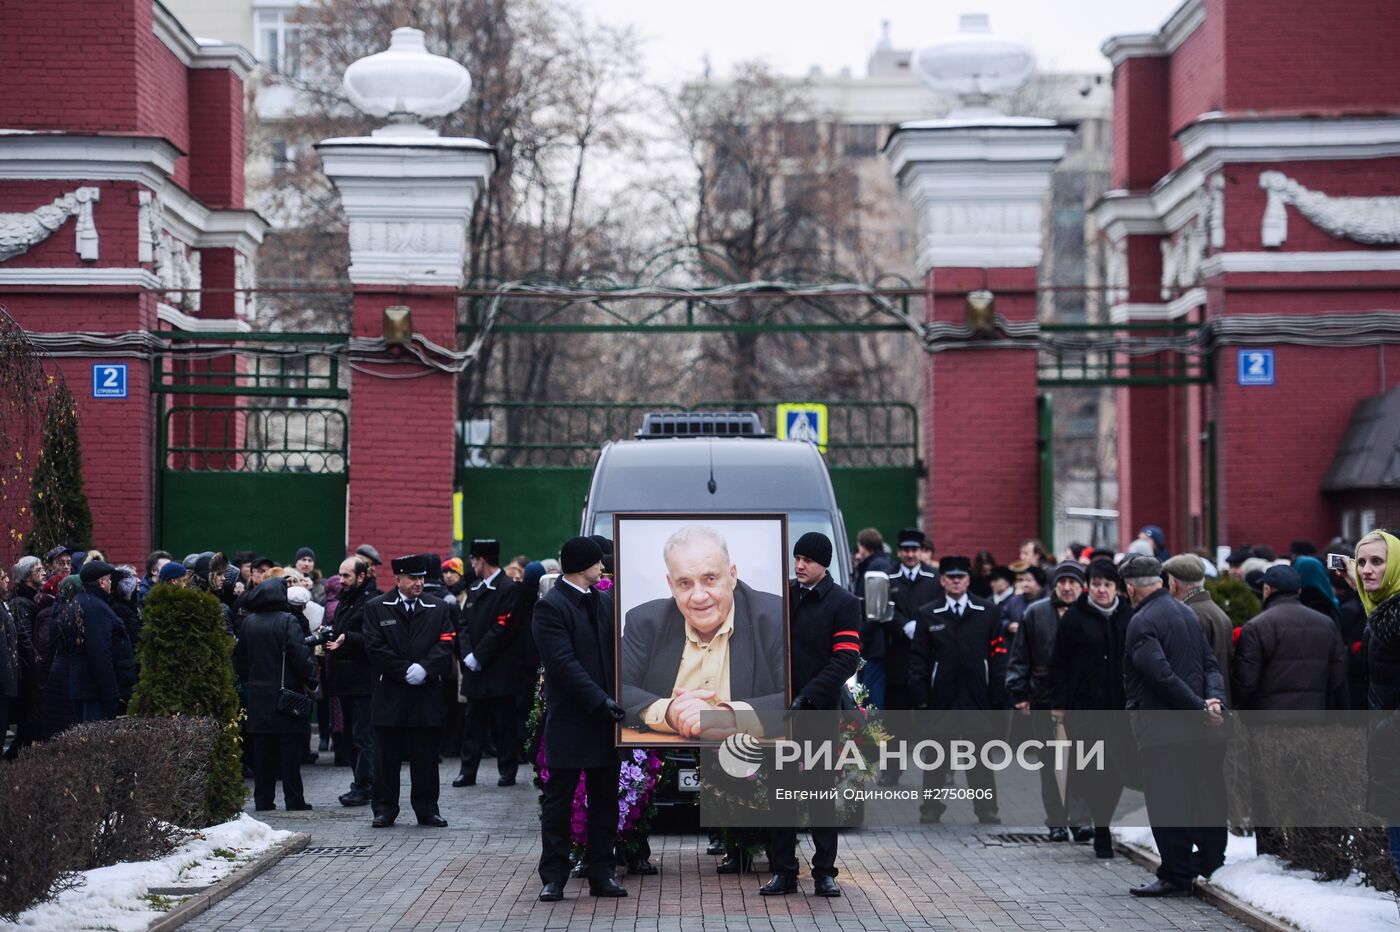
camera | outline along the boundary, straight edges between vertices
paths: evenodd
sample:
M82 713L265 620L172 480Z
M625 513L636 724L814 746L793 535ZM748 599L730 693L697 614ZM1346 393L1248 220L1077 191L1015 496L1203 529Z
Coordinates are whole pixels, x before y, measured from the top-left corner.
M329 625L325 625L303 639L303 643L309 647L316 647L323 646L334 638L333 628Z
M1346 568L1346 558L1343 554L1329 553L1327 556L1327 565L1330 570L1333 570L1345 572Z

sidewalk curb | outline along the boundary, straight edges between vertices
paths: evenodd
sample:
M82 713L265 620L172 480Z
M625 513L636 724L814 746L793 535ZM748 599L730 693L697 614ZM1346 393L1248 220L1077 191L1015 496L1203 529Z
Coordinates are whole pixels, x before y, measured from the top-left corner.
M148 927L147 932L169 932L181 926L196 916L206 911L268 870L282 859L307 847L311 839L309 833L297 833L283 842L271 848L255 859L229 875L205 892L192 896L176 907L153 921Z
M1298 932L1298 927L1265 913L1234 895L1215 886L1203 879L1197 878L1193 883L1191 895L1202 900L1226 915L1259 932ZM1160 859L1146 848L1115 840L1115 849L1137 864L1154 872L1160 865Z

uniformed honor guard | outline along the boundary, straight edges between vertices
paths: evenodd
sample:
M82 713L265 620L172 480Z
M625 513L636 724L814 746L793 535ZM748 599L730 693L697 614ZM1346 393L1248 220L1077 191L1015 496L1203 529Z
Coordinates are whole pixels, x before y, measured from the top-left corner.
M548 902L561 900L570 869L572 802L582 772L587 792L587 842L584 863L591 896L622 897L628 893L615 877L614 866L620 762L615 746L615 725L626 716L623 707L612 699L615 673L614 612L611 596L593 588L603 573L602 547L587 537L574 537L562 545L560 559L563 575L549 593L535 604L532 625L544 672L545 721L544 754L550 777L544 787L541 817L542 851L538 870L543 886L538 899Z
M372 674L372 723L374 727L375 777L372 803L374 828L393 826L399 812L400 766L406 754L409 760L411 784L410 802L420 825L443 827L448 825L439 813L438 749L444 712L440 696L443 681L453 674L453 646L456 634L448 609L441 600L422 594L428 561L421 553L392 560L397 588L371 600L364 609L363 636Z
M885 658L887 679L885 708L889 710L910 710L913 706L909 680L909 658L916 626L914 618L924 604L944 601L944 592L937 572L923 565L918 555L928 544L926 536L917 527L900 530L897 540L900 565L897 571L889 573L890 585L889 598L893 607L892 620L885 624L886 642ZM880 786L898 785L901 772L897 766L892 766L881 772Z
M464 668L461 693L467 700L462 744L461 769L453 787L473 786L488 734L495 745L499 787L515 785L518 762L516 711L524 643L520 628L520 587L500 569L500 543L496 540L473 540L470 547L471 566L479 581L471 586L463 612L458 642Z

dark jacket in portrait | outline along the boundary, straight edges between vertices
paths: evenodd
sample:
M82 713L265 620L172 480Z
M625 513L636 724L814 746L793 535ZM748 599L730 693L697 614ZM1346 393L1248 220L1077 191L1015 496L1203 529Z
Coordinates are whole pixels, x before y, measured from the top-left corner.
M787 659L782 597L753 589L739 580L734 589L734 626L729 641L730 700L746 702L758 710L777 711L786 707ZM627 612L621 645L621 703L628 713L628 725L640 725L642 712L659 698L671 698L686 642L685 621L673 597L644 602Z
M464 668L460 695L472 698L492 698L514 696L519 690L521 659L524 647L520 606L521 588L503 572L498 572L490 583L481 579L468 590L467 602L462 608L462 619L458 642L459 655L464 658L471 653L482 668L476 672Z
M618 757L615 748L615 724L605 707L612 694L614 675L613 602L610 595L592 590L585 594L562 579L534 608L532 627L544 674L545 723L544 732L546 763L551 768L580 769L617 766Z
M273 578L257 586L245 604L250 612L243 620L233 654L233 667L240 680L246 684L247 730L249 734L293 734L304 731L308 726L308 720L277 711L277 699L282 686L295 692L308 693L315 687L315 667L310 649L304 642L300 623L287 609L285 580Z
M442 684L446 678L455 676L453 654L456 633L448 607L441 601L425 594L419 597L411 613L404 597L395 589L369 600L364 609L363 633L372 675L372 725L379 727L441 727L446 710L441 698ZM423 683L416 686L408 684L404 676L414 662L423 667L427 675Z

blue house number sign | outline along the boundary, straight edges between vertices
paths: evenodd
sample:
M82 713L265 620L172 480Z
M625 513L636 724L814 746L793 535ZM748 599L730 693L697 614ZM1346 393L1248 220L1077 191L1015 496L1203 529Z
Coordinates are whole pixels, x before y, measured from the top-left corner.
M1238 353L1238 384L1242 386L1273 386L1275 382L1275 354L1273 349L1240 349Z
M124 399L128 397L128 366L124 363L119 364L93 364L93 385L92 394L93 398L101 398Z

